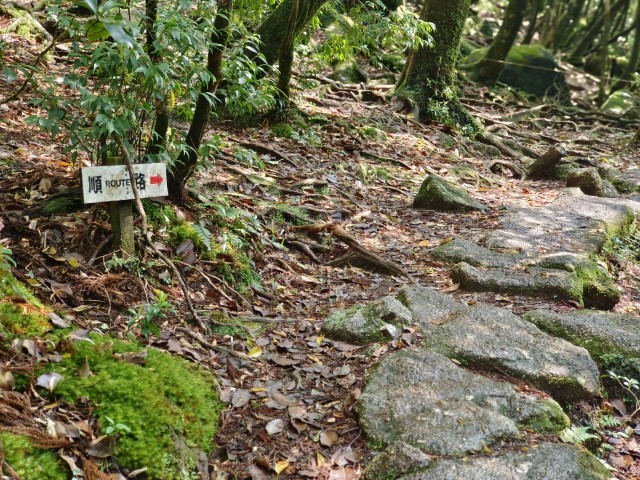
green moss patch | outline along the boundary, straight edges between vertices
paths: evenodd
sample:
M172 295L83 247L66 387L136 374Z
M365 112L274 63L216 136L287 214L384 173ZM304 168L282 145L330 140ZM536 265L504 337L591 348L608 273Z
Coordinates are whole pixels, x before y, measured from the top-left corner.
M188 478L195 471L198 454L211 452L214 447L213 440L217 426L218 415L223 407L213 390L213 380L208 374L184 360L153 349L148 350L144 366L123 360L121 354L140 354L144 351L139 345L103 337L92 337L95 343L77 342L61 363L47 368L65 376L53 394L73 404L82 398L88 399L102 431L115 424L123 424L130 432L122 431L113 455L122 467L133 469L147 467L150 478L169 480ZM83 379L80 372L86 372L87 365L93 374Z
M69 478L68 471L63 465L54 452L41 449L33 445L28 437L5 432L0 432L0 443L2 446L5 462L18 474L19 478L29 480L66 480Z
M9 273L0 270L0 333L8 338L41 336L51 330L51 325L45 315L45 310L42 305L25 286L18 281Z
M514 88L539 97L557 97L561 102L565 103L570 100L569 89L563 74L559 70L558 65L552 53L541 46L542 45L517 45L512 48L507 56L505 66L499 76L498 81ZM471 71L473 77L479 61L485 56L487 48L472 51L462 62L464 68Z

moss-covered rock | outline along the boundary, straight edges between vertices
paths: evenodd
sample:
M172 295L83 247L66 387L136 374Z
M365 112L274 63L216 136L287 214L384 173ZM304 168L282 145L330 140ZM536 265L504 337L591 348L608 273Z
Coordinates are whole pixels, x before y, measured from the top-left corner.
M618 90L610 95L601 107L599 111L617 116L621 116L636 106L637 102L635 97L630 93L623 90Z
M605 196L605 187L603 181L596 168L591 167L580 169L572 170L567 174L566 181L566 187L576 187L580 188L582 192L588 195L601 197Z
M439 260L454 264L464 262L472 266L479 267L501 268L512 267L526 258L522 255L511 253L503 253L490 250L475 243L461 238L457 238L451 241L441 244L430 252L432 257Z
M406 443L428 454L451 456L465 455L499 443L519 438L520 428L538 426L544 428L543 432L559 432L569 424L568 418L556 402L518 391L509 383L490 379L463 369L447 358L436 353L419 350L404 349L385 358L368 378L366 387L356 405L359 421L369 441L378 446L391 446L392 451ZM424 458L412 449L405 447L396 453L405 457L408 462L418 462L413 468L425 465ZM400 468L397 464L393 469L397 472Z
M336 65L333 72L329 77L334 80L347 84L360 83L367 83L367 76L364 74L355 60L351 60Z
M507 310L480 303L454 313L438 325L433 326L425 336L424 347L457 360L476 369L505 372L513 376L530 382L550 394L557 400L572 402L595 397L599 392L599 373L596 365L585 349L574 345L564 340L546 334L536 327Z
M640 190L640 169L634 168L624 172L622 172L614 168L608 167L603 167L599 169L599 173L603 179L610 181L613 184L617 191L623 194L629 194Z
M552 173L552 178L559 180L566 180L568 175L573 171L582 168L579 164L571 162L566 163L560 163L555 166Z
M583 285L583 300L585 308L592 308L604 310L612 310L620 300L621 294L614 281L604 267L594 260L578 264L576 272Z
M218 415L223 406L214 392L212 377L194 365L182 359L154 349L144 350L137 344L94 335L91 342L76 342L70 345L70 351L64 352L62 363L45 367L65 377L55 388L54 396L73 404L81 399L90 403L103 433L112 423L125 425L131 432L122 431L116 445L114 455L120 466L131 470L146 467L150 478L171 480L187 478L197 472L197 465L200 455L213 451ZM89 376L80 374L88 367L93 374Z
M632 315L589 310L585 310L561 313L544 310L535 310L524 313L523 318L533 323L542 330L557 337L565 339L576 345L584 347L596 362L602 371L613 369L619 374L630 375L636 379L640 371L640 339L638 332L638 318ZM630 365L636 367L629 370Z
M485 480L605 480L611 479L611 474L595 455L579 446L545 442L527 449L497 453L493 455L486 455L470 456L463 459L442 459L431 463L428 468L416 474L397 477L397 480L458 480L462 479Z
M484 269L476 268L462 261L451 268L451 277L465 289L472 291L488 291L551 298L559 300L573 300L581 303L583 296L583 283L575 273L558 270L537 268L531 268L526 271L518 271L510 269L498 268Z
M5 432L0 432L0 449L4 455L3 460L18 474L19 478L27 480L67 480L69 477L69 472L62 462L54 452L39 448L32 443L28 437Z
M541 98L546 96L558 98L562 103L567 103L570 99L569 89L566 80L559 67L552 53L540 45L515 45L510 51L507 57L505 66L499 76L498 81L514 88ZM486 48L476 50L463 60L462 64L464 68L473 72L474 66L486 54Z
M469 211L484 211L487 207L483 204L469 195L465 190L448 182L440 177L430 174L423 182L413 202L413 207L442 211L452 211L456 212Z
M392 480L397 478L402 475L413 473L427 468L431 462L431 457L423 452L419 449L401 441L393 444L375 457L372 461L367 464L363 475L364 480Z
M349 309L335 311L326 319L321 330L330 338L357 344L369 344L379 342L387 342L400 335L404 326L412 323L412 314L403 304L393 297L388 296L365 306L355 306Z

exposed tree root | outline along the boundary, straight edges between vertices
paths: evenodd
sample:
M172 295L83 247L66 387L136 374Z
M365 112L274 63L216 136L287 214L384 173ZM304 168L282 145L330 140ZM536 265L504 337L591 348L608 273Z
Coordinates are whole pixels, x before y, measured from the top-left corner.
M355 251L328 264L337 262L341 265L355 261L360 262L361 265L366 265L375 269L392 274L403 276L410 280L411 282L416 283L414 279L409 275L398 265L391 261L386 260L362 246L354 237L350 235L341 227L333 223L320 223L318 224L295 227L295 229L305 231L309 233L320 233L325 232L330 233Z

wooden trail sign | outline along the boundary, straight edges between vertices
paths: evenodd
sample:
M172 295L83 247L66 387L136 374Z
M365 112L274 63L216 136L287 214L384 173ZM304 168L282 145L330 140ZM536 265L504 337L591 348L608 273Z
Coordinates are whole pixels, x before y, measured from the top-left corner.
M85 167L80 170L84 204L104 202L109 202L110 220L112 231L112 242L115 252L121 251L124 257L135 255L133 204L132 200L134 196L129 173L126 166L117 164L121 160L117 157L113 157L106 160L114 165L95 167ZM154 163L152 164L136 164L132 165L134 172L134 181L141 198L168 196L166 166L162 163Z
M83 200L85 204L129 200L134 198L133 191L130 185L130 177L125 165L115 165L112 166L86 167L81 169ZM141 198L168 196L166 168L165 163L153 163L151 164L134 164L133 167L136 185Z

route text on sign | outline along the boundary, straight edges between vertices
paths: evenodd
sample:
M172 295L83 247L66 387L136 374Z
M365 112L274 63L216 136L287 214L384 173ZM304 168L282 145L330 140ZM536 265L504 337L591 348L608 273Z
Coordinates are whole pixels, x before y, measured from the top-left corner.
M85 204L92 203L129 200L134 198L131 182L126 166L122 165L114 166L88 167L81 169L83 200ZM133 164L134 180L141 198L168 196L166 177L166 165L162 163L154 163L152 164Z

